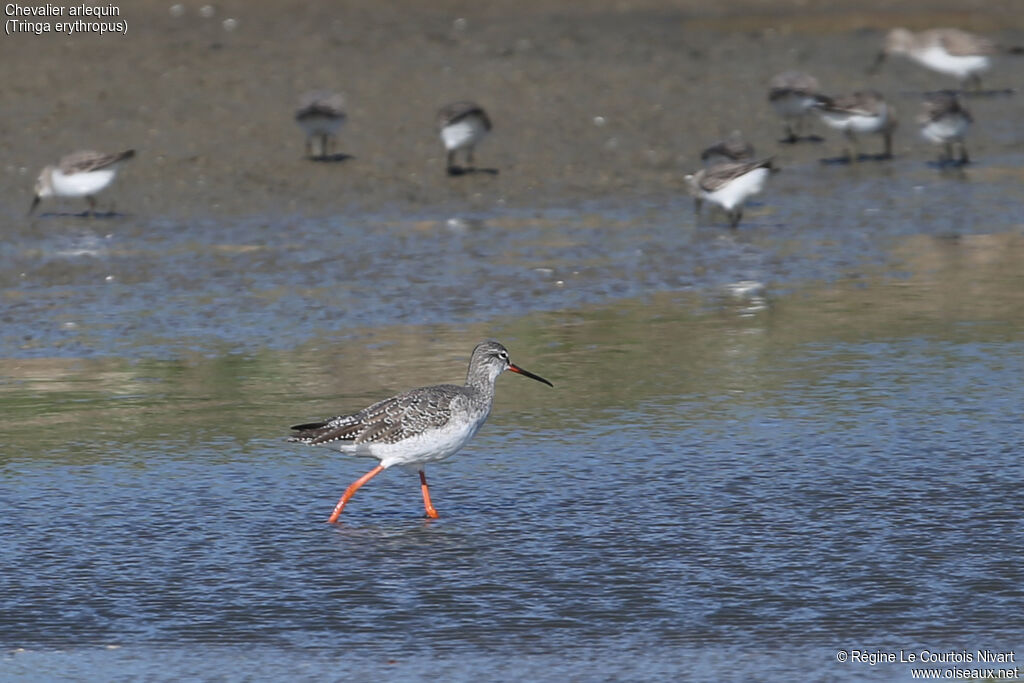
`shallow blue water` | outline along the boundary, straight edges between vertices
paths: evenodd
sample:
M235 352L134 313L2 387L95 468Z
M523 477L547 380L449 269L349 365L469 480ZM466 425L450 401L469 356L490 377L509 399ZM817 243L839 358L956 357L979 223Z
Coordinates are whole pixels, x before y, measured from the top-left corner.
M907 666L836 665L837 648L1012 648L1020 646L1024 533L1019 446L1024 390L1018 381L1022 343L939 340L923 336L826 345L812 343L769 367L779 380L736 394L726 382L688 395L664 394L632 406L613 393L599 420L584 402L560 407L556 394L533 396L545 422L518 413L497 414L464 454L429 473L440 520L422 520L415 475L391 470L360 491L336 528L322 523L343 487L369 466L268 438L242 438L227 424L223 436L70 444L41 458L7 457L1 473L0 588L5 604L0 639L8 653L0 664L9 673L23 676L48 667L97 681L114 672L128 679L361 676L475 678L657 679L706 676L724 680L780 680L802 670L815 680L901 680ZM544 360L557 371L569 360L554 352Z
M1016 179L997 172L1022 160L995 158L963 176L945 176L914 160L850 170L799 164L773 179L773 195L752 207L739 232L693 221L688 200L657 206L587 205L561 211L499 211L477 216L360 216L329 220L281 217L178 224L121 219L98 224L55 217L0 249L3 313L0 395L5 417L0 467L0 678L71 678L85 680L275 679L906 680L909 666L836 662L837 650L1015 650L1024 642L1024 504L1020 445L1024 440L1024 304ZM415 475L390 471L359 492L337 527L322 523L343 489L371 465L283 442L287 425L348 410L420 382L459 380L472 343L492 335L509 343L516 361L556 382L553 390L503 377L492 420L460 456L428 473L441 519L424 522Z
M912 158L886 165L869 164L867 169L829 168L812 161L793 165L772 179L772 200L753 203L741 231L726 231L713 215L695 224L689 199L623 206L619 200L546 211L502 210L465 215L442 213L407 215L398 210L376 215L257 217L180 222L129 216L91 222L63 215L43 216L37 228L0 247L0 283L8 293L0 340L14 357L171 357L184 353L253 353L265 349L287 350L325 334L345 335L362 328L395 325L463 324L538 311L559 311L660 292L707 292L741 281L758 281L783 291L794 283L830 280L888 262L887 252L895 240L921 234L945 237L1003 232L1015 224L1016 180L1010 175L979 183L971 175L943 174ZM991 159L971 173L984 174L1022 160L1015 156Z

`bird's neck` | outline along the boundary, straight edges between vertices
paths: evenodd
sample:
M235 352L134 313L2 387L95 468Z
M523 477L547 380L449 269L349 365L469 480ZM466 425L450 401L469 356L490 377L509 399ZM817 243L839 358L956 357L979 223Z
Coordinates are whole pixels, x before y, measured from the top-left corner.
M493 398L495 390L495 380L485 373L470 373L467 377L466 386L479 395L488 400Z

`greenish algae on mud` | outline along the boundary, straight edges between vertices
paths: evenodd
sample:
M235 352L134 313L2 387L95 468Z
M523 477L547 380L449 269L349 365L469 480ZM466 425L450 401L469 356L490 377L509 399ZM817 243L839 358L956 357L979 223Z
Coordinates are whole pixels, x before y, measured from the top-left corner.
M603 413L661 401L684 401L694 420L715 420L721 409L708 397L726 395L738 405L749 395L763 398L792 382L814 383L815 366L799 361L810 350L837 345L919 337L937 342L1011 343L1024 337L1024 239L1019 235L975 235L954 239L913 236L898 243L893 250L894 263L854 279L790 286L785 293L766 292L764 298L668 293L568 311L543 312L464 325L390 326L347 331L343 339L316 338L293 350L224 355L184 354L178 359L5 359L0 362L0 404L4 407L7 457L46 457L73 444L102 455L87 445L110 439L144 442L161 439L266 439L282 433L291 422L359 407L390 392L439 381L461 381L472 340L493 337L507 342L519 362L551 377L557 388L551 393L504 378L493 419L511 423L526 419L538 429L559 429L568 415L583 422Z

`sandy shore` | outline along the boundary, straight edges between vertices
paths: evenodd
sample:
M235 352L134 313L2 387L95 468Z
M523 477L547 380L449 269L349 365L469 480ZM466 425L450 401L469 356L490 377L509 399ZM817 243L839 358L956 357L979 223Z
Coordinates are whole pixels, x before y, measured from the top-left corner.
M137 214L190 215L324 213L351 211L430 210L440 204L474 208L558 206L609 196L627 201L682 193L681 174L695 165L697 150L732 128L744 129L763 153L780 155L784 165L818 152L777 147L779 127L765 101L765 83L775 72L792 67L814 72L829 90L844 91L867 85L884 89L942 87L951 83L908 64L895 64L873 80L863 74L887 27L953 25L984 32L1008 43L1024 43L1024 17L1014 1L901 3L899 14L887 10L891 3L835 2L695 2L468 2L314 3L229 2L201 11L202 4L144 1L119 6L128 35L9 35L0 40L0 62L7 86L0 92L1 212L22 223L38 168L77 148L139 150L115 192L118 209ZM491 112L496 132L478 148L478 164L501 172L448 179L432 119L439 104L462 98L476 99ZM303 137L292 118L299 94L314 87L344 91L349 115L338 149L353 157L341 163L312 163L303 159ZM1017 69L1013 66L997 74L1008 87Z

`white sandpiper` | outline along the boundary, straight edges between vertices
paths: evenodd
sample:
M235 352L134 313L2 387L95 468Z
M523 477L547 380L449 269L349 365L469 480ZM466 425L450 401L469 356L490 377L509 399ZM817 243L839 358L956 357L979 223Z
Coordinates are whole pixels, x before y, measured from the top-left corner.
M473 155L475 146L492 130L492 122L482 107L472 101L459 101L447 105L441 108L437 116L437 123L441 139L447 153L446 169L449 175L457 175L473 168ZM465 148L467 167L463 169L455 165L455 152Z
M922 125L921 134L927 141L944 146L944 154L939 157L939 164L954 162L953 151L954 144L959 144L960 154L956 162L961 165L969 163L968 153L964 141L965 136L973 120L969 111L962 106L955 92L949 91L939 91L926 94L923 104L923 110L918 120Z
M79 151L63 157L56 166L50 165L43 168L35 184L33 201L29 210L29 215L33 212L42 199L52 197L85 197L89 206L87 213L94 213L96 205L95 195L110 185L116 177L119 163L136 155L134 149L122 152L109 154L92 151Z
M326 91L309 91L301 97L299 107L295 115L296 121L306 134L306 156L313 159L328 159L333 152L336 134L346 119L343 94Z
M701 170L684 178L689 192L695 199L695 209L699 213L703 201L709 201L725 210L730 223L730 228L736 228L742 218L744 203L748 198L761 192L769 175L774 170L772 158L759 161L747 162L729 162L717 164Z
M292 426L297 433L288 440L312 445L326 445L346 454L376 458L379 464L348 487L327 521L334 524L356 491L383 470L397 465L418 468L425 510L428 517L437 518L438 514L431 501L424 471L424 465L446 459L460 450L485 422L491 410L497 376L508 370L552 386L549 381L511 363L506 347L495 341L484 341L476 346L471 356L465 386L437 385L414 389L378 402L353 414L339 416L324 421Z
M799 71L787 71L774 76L769 83L768 99L779 116L783 119L786 135L780 142L795 143L801 140L805 130L807 115L816 103L819 86L817 79L810 75Z
M844 154L847 161L854 161L860 158L857 146L857 134L881 134L884 142L883 153L876 158L889 159L892 155L892 136L897 122L892 108L878 92L866 90L840 97L818 96L815 108L827 125L843 132L848 144Z
M876 72L889 55L903 55L931 70L958 78L964 87L971 86L980 90L981 75L992 66L992 56L996 51L996 46L991 40L962 30L950 28L932 29L914 33L904 28L895 28L887 34L885 44L868 73Z

